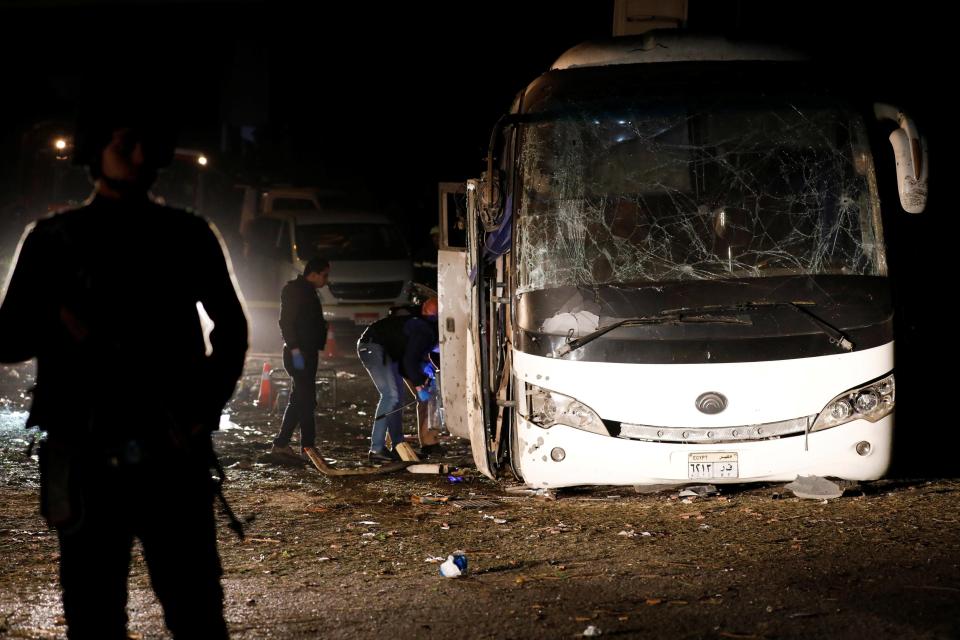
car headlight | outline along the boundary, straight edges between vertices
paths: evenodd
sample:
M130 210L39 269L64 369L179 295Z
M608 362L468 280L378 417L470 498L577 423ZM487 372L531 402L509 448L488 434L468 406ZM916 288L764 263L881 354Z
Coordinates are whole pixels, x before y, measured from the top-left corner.
M874 423L892 412L895 402L895 386L894 375L891 374L879 380L864 386L849 390L831 400L820 413L811 427L811 431L817 431L838 426L857 419L864 419Z
M602 435L610 435L601 418L588 406L574 398L533 385L528 385L528 396L529 420L538 426L545 428L560 424Z

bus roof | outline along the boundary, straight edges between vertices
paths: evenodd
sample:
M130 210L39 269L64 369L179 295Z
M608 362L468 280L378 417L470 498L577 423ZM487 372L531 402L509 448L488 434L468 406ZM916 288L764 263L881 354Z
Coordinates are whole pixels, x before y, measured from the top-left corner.
M780 46L746 41L740 42L716 35L703 35L671 30L649 32L643 35L620 37L583 43L568 50L551 66L551 70L633 64L705 61L800 61L808 59L806 55Z

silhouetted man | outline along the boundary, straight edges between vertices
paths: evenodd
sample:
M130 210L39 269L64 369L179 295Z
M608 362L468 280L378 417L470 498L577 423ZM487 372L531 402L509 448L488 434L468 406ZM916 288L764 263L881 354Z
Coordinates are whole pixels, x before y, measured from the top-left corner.
M294 430L299 426L301 450L315 445L316 378L320 352L326 347L327 327L317 290L327 284L330 269L328 261L321 257L314 257L306 263L303 274L288 282L282 290L279 324L284 342L283 351L284 366L292 378L292 390L283 417L280 431L274 441L273 452L289 457L298 457L289 445Z
M126 639L126 588L133 539L139 537L154 589L164 609L166 623L175 638L226 638L213 508L214 488L210 472L214 459L210 435L242 371L247 341L246 321L217 232L202 218L154 203L148 192L160 169L172 159L175 138L155 118L113 105L102 106L77 127L75 161L87 165L96 186L92 198L80 208L42 219L27 228L0 309L0 362L17 362L37 358L37 382L27 425L46 432L40 451L42 512L59 534L61 584L69 638ZM199 318L200 305L215 325L206 342Z

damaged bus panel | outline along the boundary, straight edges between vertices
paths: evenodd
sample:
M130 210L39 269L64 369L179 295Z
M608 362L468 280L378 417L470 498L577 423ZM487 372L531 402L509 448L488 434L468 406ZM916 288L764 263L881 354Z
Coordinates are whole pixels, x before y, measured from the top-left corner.
M706 480L722 483L792 480L802 474L865 480L882 477L890 463L895 401L893 317L874 157L895 163L901 207L912 214L922 211L926 202L927 149L912 120L895 107L865 102L793 52L674 32L656 32L576 47L525 89L493 130L487 172L467 185L465 247L442 246L440 286L444 405L461 409L454 433L470 438L478 467L492 477L507 466L531 486L659 484ZM872 134L883 127L892 147L871 148Z

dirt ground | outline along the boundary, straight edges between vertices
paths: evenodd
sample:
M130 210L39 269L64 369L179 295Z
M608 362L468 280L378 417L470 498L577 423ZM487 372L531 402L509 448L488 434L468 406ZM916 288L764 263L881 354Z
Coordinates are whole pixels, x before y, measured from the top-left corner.
M959 638L960 629L960 480L895 478L851 487L842 498L826 501L797 499L779 485L721 487L718 497L682 499L675 488L648 494L626 487L559 491L550 499L508 493L511 482L493 483L467 465L468 445L448 437L446 460L462 468L462 481L403 472L373 477L327 478L309 467L283 466L262 462L280 417L252 407L241 392L215 440L231 479L226 492L238 514L255 517L241 543L220 520L220 550L225 571L226 613L233 638L363 638L388 634L393 637L502 638L604 636L684 638ZM29 382L29 370L0 371L5 409L0 412L0 631L0 638L65 638L59 602L56 538L37 514L37 462L26 457L22 390ZM345 363L331 380L318 419L323 454L337 467L356 465L367 448L368 425L376 406L373 389L356 363ZM167 637L140 557L130 567L130 631L139 638ZM439 576L437 559L462 549L469 561L469 575L454 580Z

